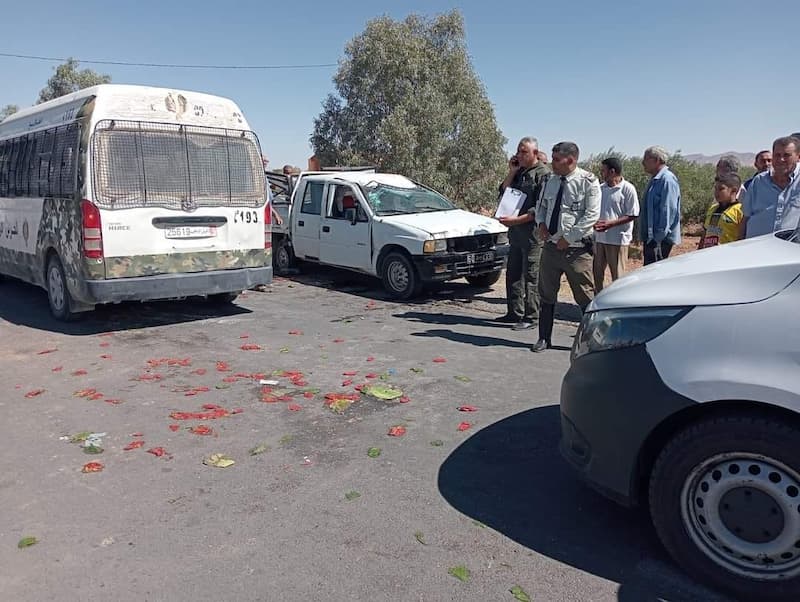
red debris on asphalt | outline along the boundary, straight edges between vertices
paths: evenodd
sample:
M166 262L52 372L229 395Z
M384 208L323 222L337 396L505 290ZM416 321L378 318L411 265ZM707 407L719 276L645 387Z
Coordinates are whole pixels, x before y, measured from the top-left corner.
M37 352L37 355L45 355L53 353L59 350L56 348L49 348L51 349L47 349Z
M181 425L175 424L171 424L170 426L169 424L169 429L174 432L176 432L179 430L180 426Z
M130 442L128 445L123 448L124 451L129 451L140 448L144 446L145 442L144 440L137 440Z
M225 372L230 371L230 366L225 362L220 361L216 362L216 370L220 372Z
M201 376L206 374L207 372L207 370L203 368L199 368L191 372L191 374Z
M446 363L447 361L445 358L441 357L437 357L433 359L433 363Z
M25 398L33 398L38 396L44 393L46 389L35 389L25 394Z
M52 372L59 372L63 371L63 366L57 366L53 368L52 367Z
M297 404L290 404L287 406L289 410L295 412L299 411L303 409L302 406L301 406Z
M104 469L104 465L99 462L89 462L83 466L82 471L84 473L90 473L99 472Z
M459 411L464 412L477 412L478 408L474 406L468 405L462 405L457 408Z
M162 457L167 455L167 452L165 448L161 447L157 447L147 450L147 453L149 453L157 457Z
M74 376L82 376L88 374L88 372L84 369L80 369L75 371L71 374Z
M262 350L262 348L259 344L248 343L246 344L241 345L240 349L244 351L258 351Z
M393 426L388 430L388 435L394 437L400 437L406 434L406 428L402 426Z
M472 424L468 422L461 422L458 427L457 431L465 431L471 428Z
M205 436L213 434L213 430L209 427L205 425L199 425L189 429L189 433L190 432L197 435L201 435Z

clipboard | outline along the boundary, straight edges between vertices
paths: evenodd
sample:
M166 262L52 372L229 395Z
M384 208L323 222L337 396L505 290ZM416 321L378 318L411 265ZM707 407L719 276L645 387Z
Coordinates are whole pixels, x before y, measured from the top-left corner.
M527 197L526 193L511 187L507 187L502 195L495 214L494 218L512 217L516 217Z

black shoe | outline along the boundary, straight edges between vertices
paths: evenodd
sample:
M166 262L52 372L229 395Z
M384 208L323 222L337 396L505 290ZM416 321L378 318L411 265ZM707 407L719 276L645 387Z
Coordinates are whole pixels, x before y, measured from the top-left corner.
M508 314L494 319L495 322L508 323L515 323L519 322L520 318L512 314Z
M512 330L519 331L529 329L534 327L535 323L523 320L518 322L512 326Z
M531 347L531 351L536 353L541 352L552 347L551 342L543 339L539 339L536 344Z

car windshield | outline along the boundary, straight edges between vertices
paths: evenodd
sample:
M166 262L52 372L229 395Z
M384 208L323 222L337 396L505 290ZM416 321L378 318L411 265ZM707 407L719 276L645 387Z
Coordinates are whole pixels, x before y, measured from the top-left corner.
M456 209L446 198L432 190L416 185L409 187L399 187L372 181L362 186L362 190L375 215L388 215L409 214L439 211L446 211Z

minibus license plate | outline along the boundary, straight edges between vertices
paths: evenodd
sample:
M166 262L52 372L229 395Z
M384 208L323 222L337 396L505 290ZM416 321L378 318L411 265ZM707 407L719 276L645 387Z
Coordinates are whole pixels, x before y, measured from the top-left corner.
M182 226L178 227L167 228L165 232L166 238L171 239L198 238L207 238L216 236L216 226Z

